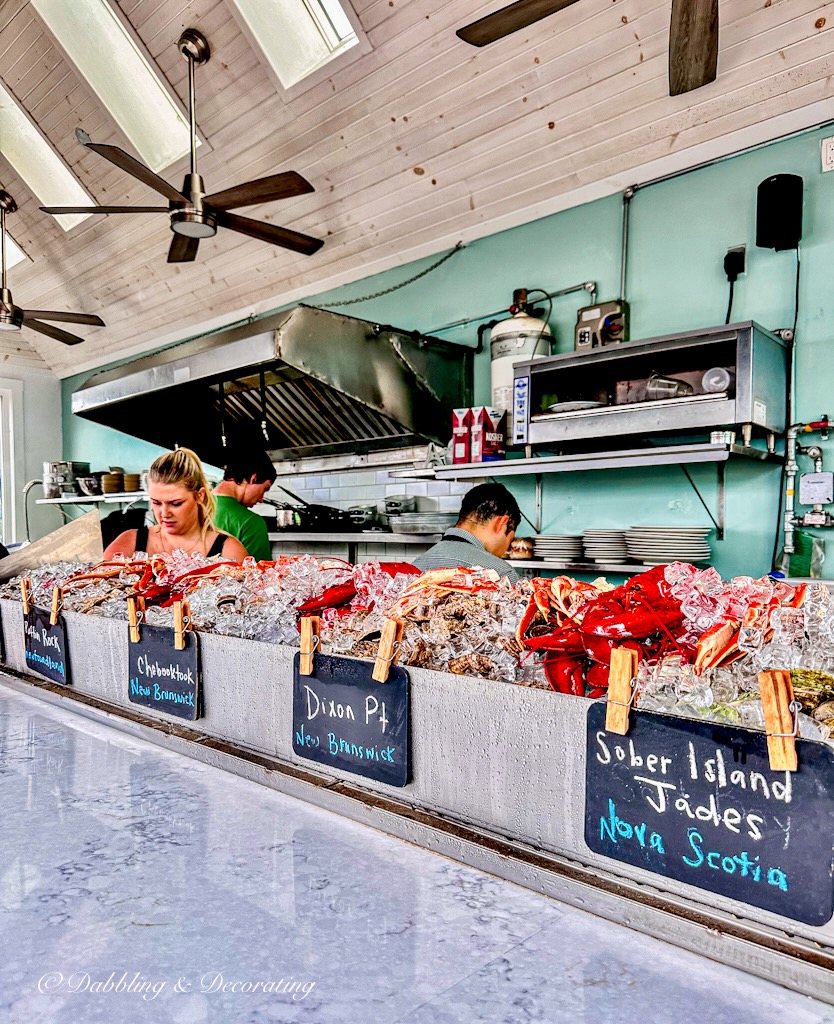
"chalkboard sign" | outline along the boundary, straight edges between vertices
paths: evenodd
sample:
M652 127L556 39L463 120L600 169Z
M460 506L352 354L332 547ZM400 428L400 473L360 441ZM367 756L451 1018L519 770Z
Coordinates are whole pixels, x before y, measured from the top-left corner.
M305 677L299 673L300 654L296 654L294 661L293 720L293 749L298 756L397 787L405 786L410 781L410 714L408 673L403 669L393 665L386 683L372 680L373 663L333 656L315 655L314 674Z
M188 720L195 720L202 715L198 636L189 630L184 633L186 645L184 650L175 650L173 630L142 624L139 643L129 642L129 667L128 698L132 702Z
M606 704L597 701L588 708L585 839L592 851L807 924L822 925L834 914L834 750L823 742L797 741L799 770L795 773L770 770L765 734L704 722L633 711L627 737L605 732Z
M50 611L32 605L30 611L24 617L25 647L25 660L28 667L54 682L64 685L69 685L69 668L66 632L63 617L59 615L57 624L53 626L50 622Z

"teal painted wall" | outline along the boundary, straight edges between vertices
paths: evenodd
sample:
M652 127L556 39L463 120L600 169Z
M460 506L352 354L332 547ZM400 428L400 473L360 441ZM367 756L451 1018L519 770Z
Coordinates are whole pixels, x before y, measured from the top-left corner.
M820 172L819 142L831 129L805 134L638 191L632 202L627 296L631 305L631 338L647 337L723 323L729 290L721 263L728 246L747 245L747 272L737 281L733 320L754 319L769 329L792 325L794 316L795 254L755 248L756 187L765 177L782 172L801 174L805 183L804 230L796 363L796 419L809 420L834 410L834 348L828 324L834 323L834 177ZM621 199L616 195L473 242L436 271L401 290L338 311L428 332L454 320L485 314L510 303L514 287L556 289L595 279L602 299L619 293ZM708 517L679 467L554 475L544 478L544 532L578 532L587 527L626 526L636 523L707 524ZM769 568L775 530L779 472L738 461L727 469L726 541L713 541L714 562L723 575L764 573ZM64 457L143 468L159 450L108 429L91 424L70 415L70 396L83 377L64 381ZM411 277L435 260L426 259L305 300L316 305L376 292ZM585 301L581 293L554 300L551 319L556 351L570 351L577 307ZM696 466L689 470L713 511L717 501L716 467ZM490 397L488 351L476 360L476 402L487 403ZM510 484L531 520L534 512L533 484L526 478L511 478ZM444 333L447 339L474 345L476 324ZM824 445L828 468L834 468L834 443Z

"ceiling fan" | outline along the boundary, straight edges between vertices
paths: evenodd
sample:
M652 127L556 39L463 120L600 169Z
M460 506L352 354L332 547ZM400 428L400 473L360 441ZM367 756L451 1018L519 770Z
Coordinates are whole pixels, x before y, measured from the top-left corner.
M196 29L185 29L178 42L178 49L188 62L189 76L189 109L191 152L190 173L186 174L182 191L178 191L162 177L118 147L93 143L88 134L79 128L75 133L81 143L159 193L168 200L168 206L40 207L43 211L55 215L85 213L103 214L140 213L168 213L174 235L168 253L168 263L193 261L197 254L200 239L214 236L219 226L307 255L313 254L323 245L323 241L290 229L229 213L232 209L300 195L314 191L314 187L298 173L290 171L246 182L207 196L202 178L197 172L194 68L209 61L211 52L207 39Z
M42 322L44 320L101 326L106 326L100 317L94 315L44 310L25 310L15 305L6 281L6 214L15 212L17 208L15 201L7 192L0 190L0 331L17 331L25 326L64 344L71 345L81 343L83 339L64 330Z
M669 79L670 95L678 95L701 87L715 80L717 71L718 39L719 30L718 13L718 0L672 0L670 28L669 59ZM579 0L519 0L458 30L456 34L465 42L480 47L498 40L574 4Z

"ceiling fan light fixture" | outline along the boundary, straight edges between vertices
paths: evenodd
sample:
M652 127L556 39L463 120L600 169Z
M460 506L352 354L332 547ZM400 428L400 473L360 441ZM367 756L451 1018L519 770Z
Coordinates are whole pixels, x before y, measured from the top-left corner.
M171 214L171 227L174 232L191 238L204 238L213 237L217 232L216 218L207 212L188 212L178 211Z

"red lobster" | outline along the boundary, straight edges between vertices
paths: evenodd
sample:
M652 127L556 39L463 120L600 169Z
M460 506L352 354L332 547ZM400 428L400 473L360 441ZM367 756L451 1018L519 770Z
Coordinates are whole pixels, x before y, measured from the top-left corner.
M544 671L549 684L555 691L581 696L594 697L602 696L607 688L612 648L619 646L636 650L640 659L656 660L673 649L690 661L693 655L692 649L681 644L678 639L684 618L680 603L673 595L664 575L665 566L658 566L629 580L624 584L601 593L593 586L562 577L558 592L568 585L578 593L571 606L555 607L551 603L551 618L548 632L530 627L536 616L525 615L519 630L518 640L531 651L544 651ZM540 596L542 587L548 581L534 581L534 593L530 603L541 612ZM550 584L552 593L556 580Z
M349 604L357 596L357 587L354 579L350 579L344 582L327 588L318 596L307 601L298 607L297 611L299 616L310 615L317 615L326 610L341 608ZM420 570L409 563L391 562L379 562L379 570L393 577L401 573L405 574L420 575Z

